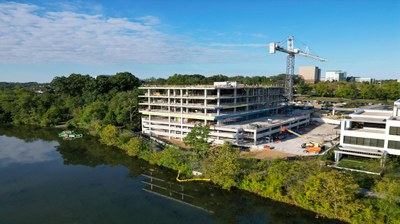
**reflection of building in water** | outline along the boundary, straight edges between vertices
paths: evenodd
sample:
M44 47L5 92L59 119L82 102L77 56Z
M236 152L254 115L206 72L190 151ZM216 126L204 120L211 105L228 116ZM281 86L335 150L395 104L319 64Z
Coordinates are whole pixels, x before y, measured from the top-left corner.
M177 183L164 180L153 176L153 172L149 171L141 175L147 178L141 182L147 185L142 189L145 191L156 195L162 197L199 209L203 210L210 213L214 213L214 212L205 208L204 203L200 203L196 201L196 197L184 192L189 190L186 188L182 185Z

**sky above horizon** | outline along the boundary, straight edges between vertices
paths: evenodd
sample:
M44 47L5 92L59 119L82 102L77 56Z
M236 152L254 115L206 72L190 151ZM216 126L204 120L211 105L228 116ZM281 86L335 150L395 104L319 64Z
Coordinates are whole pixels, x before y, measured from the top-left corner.
M273 42L284 42L289 35L295 36L295 47L326 58L326 63L303 57L296 57L296 74L299 66L320 66L323 77L326 70L345 70L348 76L369 77L380 79L400 79L400 0L301 0L271 0L267 1L211 0L194 1L174 0L128 0L98 1L86 0L56 1L52 0L8 1L0 1L0 82L49 82L56 76L67 76L72 73L88 74L94 76L127 71L142 79L153 77L165 78L173 74L201 74L207 76L219 74L252 76L259 75L274 75L286 72L286 55L279 52L272 55L268 53L268 43Z

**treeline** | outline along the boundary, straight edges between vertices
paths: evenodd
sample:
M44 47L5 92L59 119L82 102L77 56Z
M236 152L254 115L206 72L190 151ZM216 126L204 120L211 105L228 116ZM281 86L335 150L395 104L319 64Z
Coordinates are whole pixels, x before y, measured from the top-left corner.
M320 82L316 84L306 84L303 82L299 82L299 84L295 86L296 93L321 97L337 97L355 99L365 99L394 100L400 98L400 83L395 80L378 83L360 83L338 82Z
M109 124L135 129L139 129L140 119L137 107L138 103L137 99L138 91L137 87L141 85L140 80L130 73L125 72L110 76L98 76L94 78L88 75L72 74L67 77L55 77L52 82L46 85L31 85L25 86L21 85L9 86L0 91L0 123L6 123L49 126L53 126L67 122L67 125L91 129L95 129L101 126Z
M167 146L159 151L154 147L155 143L143 137L134 137L128 132L117 129L114 125L109 125L98 133L102 143L118 147L124 151L130 156L136 156L153 164L170 168L176 170L180 170L190 178L192 170L203 171L204 177L210 178L212 182L220 186L224 189L230 189L234 188L249 191L261 196L288 203L316 212L326 217L353 223L398 223L400 219L400 180L386 177L377 179L372 189L379 198L363 196L360 192L360 187L350 173L344 173L325 166L322 158L304 158L290 162L279 159L273 160L240 159L239 150L227 143L221 146L212 146L208 141L208 135L210 130L208 126L197 126L184 138L184 142L190 147L187 151L173 146Z
M283 85L285 78L286 74L281 74L274 76L226 76L221 74L207 77L202 75L196 74L174 74L166 79L162 78L151 78L143 80L144 84L151 85L211 85L215 82L232 81L237 81L243 84L248 85L277 85L275 84ZM296 75L294 78L294 84L298 83L300 79Z

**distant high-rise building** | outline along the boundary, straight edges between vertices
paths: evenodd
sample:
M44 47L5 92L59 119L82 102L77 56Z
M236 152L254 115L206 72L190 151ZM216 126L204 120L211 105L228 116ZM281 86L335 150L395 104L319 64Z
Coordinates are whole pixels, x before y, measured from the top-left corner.
M326 71L325 76L325 81L346 81L346 72L339 70L329 70L331 71Z
M304 67L299 67L299 75L304 79L306 83L314 83L314 84L320 81L320 77L321 69L316 66L302 66Z

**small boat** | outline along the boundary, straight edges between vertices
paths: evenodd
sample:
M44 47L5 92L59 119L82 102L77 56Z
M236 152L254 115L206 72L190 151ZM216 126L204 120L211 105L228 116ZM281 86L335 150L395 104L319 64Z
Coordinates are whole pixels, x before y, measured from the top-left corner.
M72 139L84 137L82 136L84 135L78 132L76 132L72 130L66 130L61 132L57 135L60 137L61 137L65 139Z

